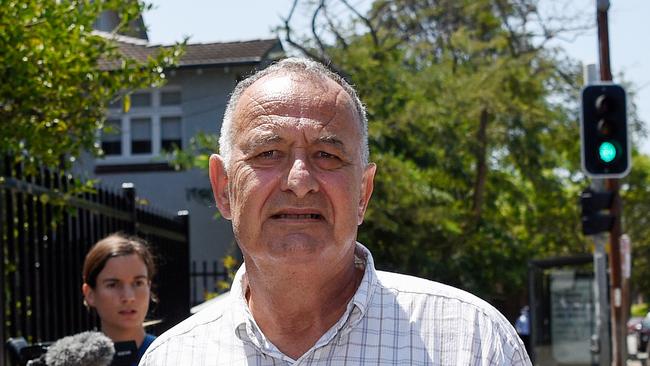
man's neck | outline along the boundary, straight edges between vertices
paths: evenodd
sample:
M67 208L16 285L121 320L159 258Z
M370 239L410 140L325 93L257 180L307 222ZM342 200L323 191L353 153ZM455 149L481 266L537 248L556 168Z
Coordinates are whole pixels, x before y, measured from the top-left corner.
M247 263L248 286L244 289L250 310L257 323L267 338L281 351L293 359L297 359L313 346L320 337L336 323L344 313L348 303L354 295L363 277L364 269L356 266L352 257L349 262L339 268L313 268L307 273L292 273L285 276L267 276L256 267L250 268Z

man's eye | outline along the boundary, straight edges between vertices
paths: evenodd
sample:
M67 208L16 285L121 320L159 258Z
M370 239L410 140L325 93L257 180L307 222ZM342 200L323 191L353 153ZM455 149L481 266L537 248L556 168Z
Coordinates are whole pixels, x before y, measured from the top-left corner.
M317 154L318 159L319 158L326 159L338 159L338 157L337 156L323 151L319 151Z
M279 156L279 152L276 150L269 150L271 151L266 151L261 153L257 156L258 158L269 159L273 159L278 157Z
M324 151L318 151L315 155L315 164L321 168L327 170L334 170L340 168L344 165L344 161L338 156Z

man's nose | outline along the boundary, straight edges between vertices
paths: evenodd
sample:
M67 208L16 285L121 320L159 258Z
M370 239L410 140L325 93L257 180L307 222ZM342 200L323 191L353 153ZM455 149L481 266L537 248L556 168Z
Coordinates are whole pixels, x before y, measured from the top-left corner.
M296 156L293 160L286 177L283 181L283 185L282 190L287 191L292 191L296 196L301 198L305 196L309 193L318 191L318 183L313 175L312 169L306 157L302 156Z

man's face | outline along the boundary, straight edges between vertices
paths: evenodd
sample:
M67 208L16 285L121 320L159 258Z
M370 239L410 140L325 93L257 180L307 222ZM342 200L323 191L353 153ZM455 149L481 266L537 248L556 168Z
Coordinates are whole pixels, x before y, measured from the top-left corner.
M361 130L352 99L339 85L330 80L313 80L301 76L277 74L264 77L249 87L240 98L233 120L233 147L227 175L222 169L220 156L214 155L211 159L210 175L217 203L223 216L232 220L235 236L245 256L254 262L293 264L342 260L351 253L356 238L357 226L361 223L371 194L375 168L374 163L366 167L361 160Z

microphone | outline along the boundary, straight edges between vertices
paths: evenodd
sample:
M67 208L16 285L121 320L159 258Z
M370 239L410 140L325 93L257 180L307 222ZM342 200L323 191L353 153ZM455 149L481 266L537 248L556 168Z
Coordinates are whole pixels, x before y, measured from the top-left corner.
M115 350L112 340L100 332L88 331L59 339L48 348L44 356L46 366L109 366L112 362Z
M111 366L129 366L137 361L138 350L137 345L135 341L124 341L120 342L115 342L114 344L115 354Z

